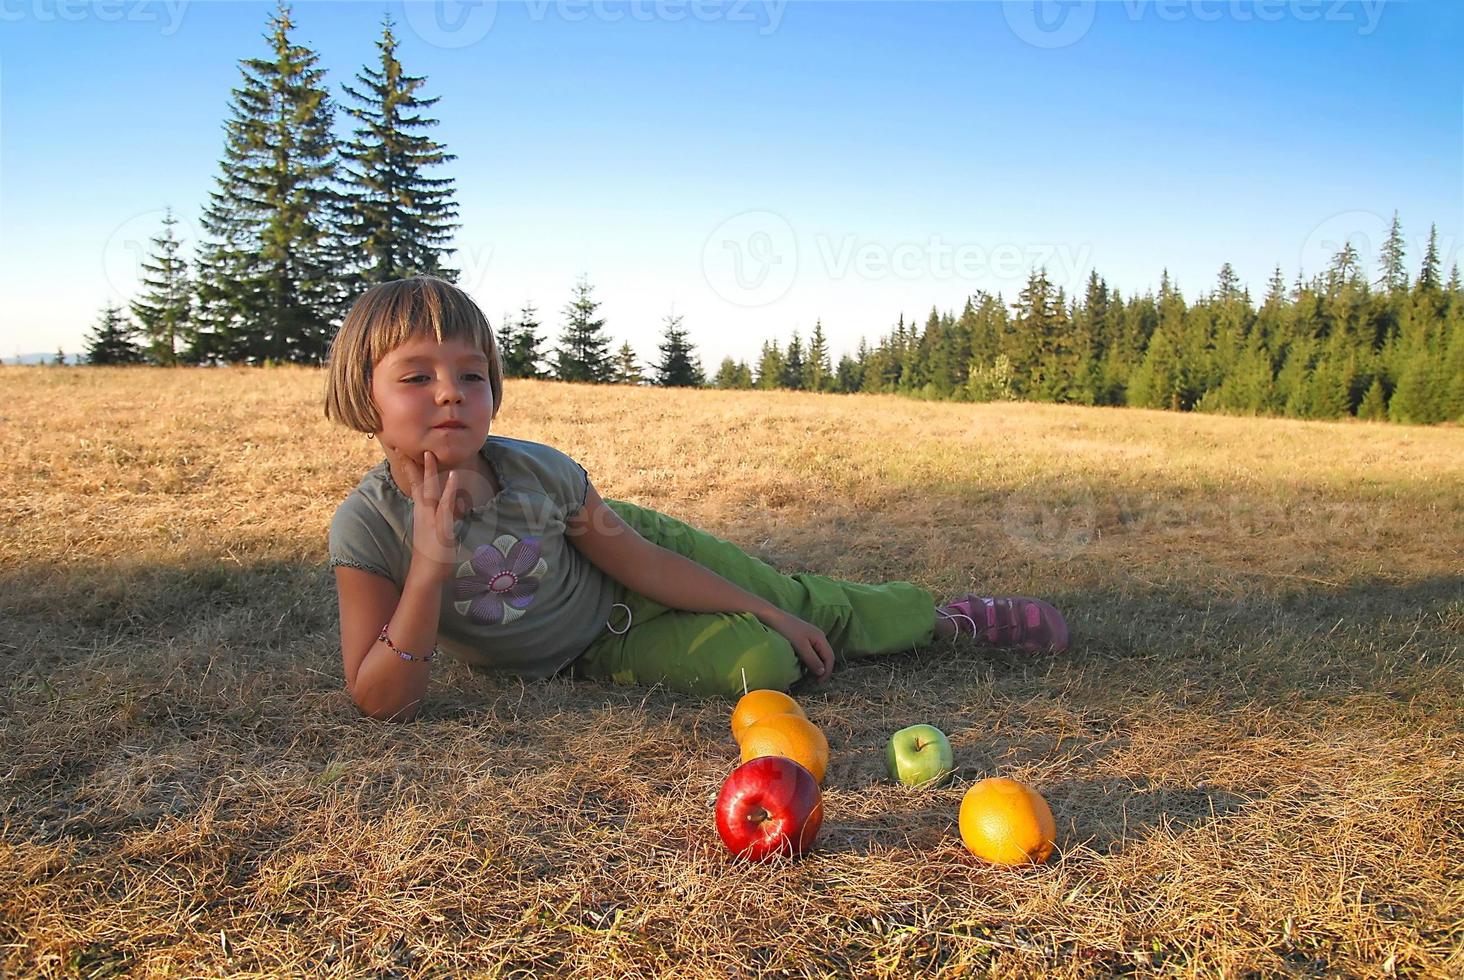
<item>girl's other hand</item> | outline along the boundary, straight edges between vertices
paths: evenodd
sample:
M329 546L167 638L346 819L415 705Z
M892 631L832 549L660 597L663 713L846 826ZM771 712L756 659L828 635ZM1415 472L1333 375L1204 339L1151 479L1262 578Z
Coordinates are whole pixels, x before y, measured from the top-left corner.
M786 638L799 658L808 668L819 686L824 684L832 674L835 660L833 651L824 632L812 624L781 610L765 624Z

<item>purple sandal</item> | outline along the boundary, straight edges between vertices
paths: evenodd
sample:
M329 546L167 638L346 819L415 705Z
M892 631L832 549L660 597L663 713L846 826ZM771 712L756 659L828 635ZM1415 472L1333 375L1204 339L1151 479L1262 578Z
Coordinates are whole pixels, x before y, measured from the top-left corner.
M962 599L937 607L937 614L953 621L957 636L967 635L985 638L988 643L1000 647L1018 647L1029 652L1064 652L1069 646L1069 632L1064 619L1055 607L1040 599L1016 596L986 597L969 595Z

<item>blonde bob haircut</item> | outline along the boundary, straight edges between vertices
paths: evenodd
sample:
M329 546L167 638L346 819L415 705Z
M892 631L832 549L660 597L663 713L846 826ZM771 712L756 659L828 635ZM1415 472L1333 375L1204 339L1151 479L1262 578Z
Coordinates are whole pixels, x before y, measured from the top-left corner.
M489 363L488 373L495 417L502 401L503 373L500 355L491 326L478 306L459 288L436 277L421 275L375 285L354 302L331 344L327 364L325 418L366 434L380 431L382 423L371 395L373 367L392 351L407 342L432 336L439 342L460 341L481 349Z

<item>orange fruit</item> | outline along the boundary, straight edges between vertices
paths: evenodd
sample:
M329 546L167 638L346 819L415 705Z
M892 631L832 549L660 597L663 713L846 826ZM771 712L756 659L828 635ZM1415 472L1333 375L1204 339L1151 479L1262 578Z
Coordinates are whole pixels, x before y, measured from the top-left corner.
M1005 777L994 777L981 780L969 788L962 801L959 813L959 826L964 845L976 856L996 864L1009 865L1046 862L1053 850L1056 828L1049 806L1040 794L1026 785Z
M731 716L731 728L734 739L740 743L744 731L751 725L768 716L787 713L807 717L802 709L793 698L780 691L768 689L761 689L748 692L737 703Z
M813 775L816 782L822 783L829 759L829 745L823 733L802 714L783 713L766 717L745 728L741 742L741 761L745 763L755 758L766 756L782 756L799 763Z

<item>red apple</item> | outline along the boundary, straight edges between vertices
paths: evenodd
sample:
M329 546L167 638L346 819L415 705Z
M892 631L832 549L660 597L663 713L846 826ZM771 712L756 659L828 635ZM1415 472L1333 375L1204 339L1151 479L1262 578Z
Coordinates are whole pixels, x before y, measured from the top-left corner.
M811 847L821 827L823 812L820 789L812 774L799 763L781 756L765 756L750 760L732 771L722 785L715 807L717 828L725 845L737 856L754 861L762 861L775 854L799 856Z

